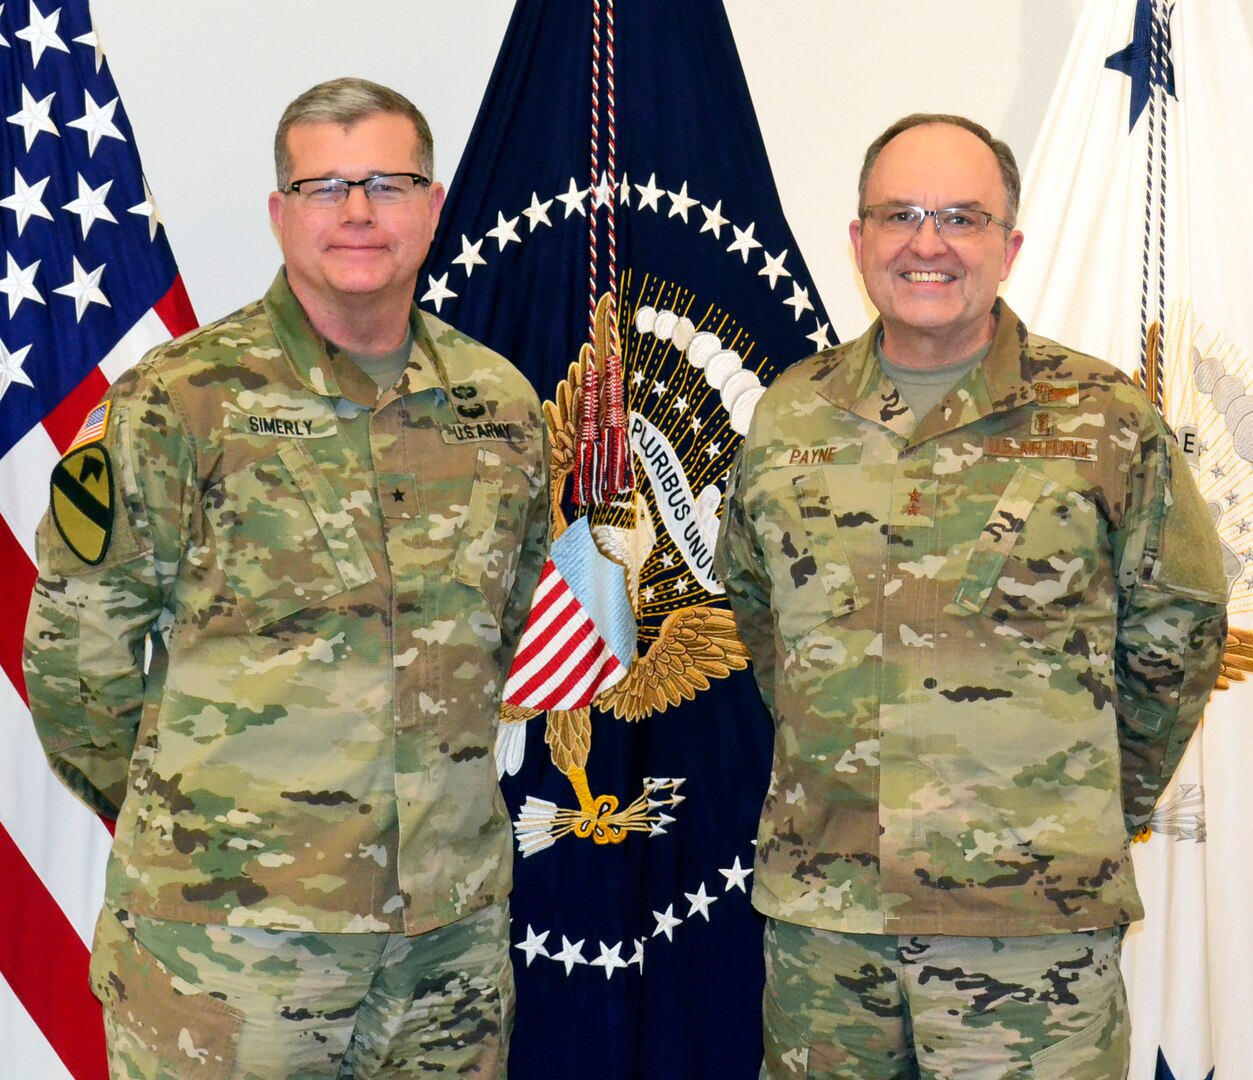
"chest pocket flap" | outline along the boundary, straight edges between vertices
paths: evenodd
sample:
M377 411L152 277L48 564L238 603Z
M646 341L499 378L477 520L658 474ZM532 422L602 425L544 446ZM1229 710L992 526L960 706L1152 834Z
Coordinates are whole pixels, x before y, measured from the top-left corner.
M1077 623L1094 612L1086 610L1103 602L1090 588L1101 550L1101 517L1094 504L1080 494L1023 465L1014 473L976 540L948 611L957 614L981 613L1055 649L1064 649Z
M209 495L206 514L218 542L218 561L237 598L239 609L250 629L258 629L316 603L373 580L375 573L347 510L342 507L331 486L301 442L292 439L281 444L274 455L225 477Z

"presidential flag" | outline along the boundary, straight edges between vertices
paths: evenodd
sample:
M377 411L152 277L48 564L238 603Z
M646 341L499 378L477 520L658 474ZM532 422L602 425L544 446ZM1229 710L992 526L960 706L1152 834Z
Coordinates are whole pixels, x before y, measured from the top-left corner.
M517 4L418 289L420 304L517 362L540 393L552 442L554 531L586 522L586 539L614 567L639 635L625 676L586 707L539 709L506 705L501 740L522 746L516 774L502 777L519 844L512 907L518 998L511 1076L540 1079L669 1077L750 1080L760 1067L761 923L748 902L757 821L768 778L772 732L711 562L727 471L763 387L790 362L835 342L833 333L781 208L725 12L718 0L639 0L617 7L609 0L529 0Z
M49 478L60 456L73 444L89 441L106 416L94 407L111 381L152 346L195 323L141 166L130 127L84 0L8 0L0 5L0 559L5 579L0 592L0 745L0 1033L5 1075L20 1080L98 1079L106 1075L100 1008L87 987L88 950L103 888L103 867L110 839L108 828L63 788L46 765L27 709L20 659L26 611L35 576L35 530L49 502Z
M1124 954L1133 1025L1132 1080L1228 1080L1253 1074L1253 881L1247 839L1253 804L1249 772L1253 758L1253 684L1246 679L1253 633L1253 328L1251 232L1243 206L1253 168L1253 131L1247 121L1253 59L1247 4L1223 0L1088 0L1025 177L1021 223L1026 239L1007 291L1009 301L1034 330L1108 359L1140 377L1178 435L1213 514L1224 550L1230 589L1231 634L1223 677L1175 780L1159 802L1149 833L1132 849L1147 916L1129 932Z

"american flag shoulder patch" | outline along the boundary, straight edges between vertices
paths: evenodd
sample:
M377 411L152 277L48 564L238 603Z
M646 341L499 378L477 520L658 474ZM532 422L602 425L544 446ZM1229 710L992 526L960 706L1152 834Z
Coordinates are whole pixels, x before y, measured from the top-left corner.
M98 405L89 412L82 425L67 450L67 454L87 444L98 441L104 437L111 408L111 402L105 401Z

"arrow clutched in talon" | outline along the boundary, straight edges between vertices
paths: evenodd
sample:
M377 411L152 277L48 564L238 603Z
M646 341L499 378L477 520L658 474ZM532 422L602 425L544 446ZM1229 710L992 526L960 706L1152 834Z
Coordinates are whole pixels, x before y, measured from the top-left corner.
M630 832L641 832L653 836L664 834L667 826L677 819L660 810L674 807L686 797L673 794L685 779L645 779L643 793L621 811L616 795L591 796L583 769L571 770L569 777L580 802L579 810L564 809L547 800L529 797L520 811L514 827L520 851L525 857L545 849L567 834L589 839L600 845L621 843ZM668 792L664 798L649 797Z

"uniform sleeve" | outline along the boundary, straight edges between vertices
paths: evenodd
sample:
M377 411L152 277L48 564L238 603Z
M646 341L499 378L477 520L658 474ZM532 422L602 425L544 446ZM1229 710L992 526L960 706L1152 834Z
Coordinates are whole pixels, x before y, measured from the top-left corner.
M1119 576L1119 623L1115 656L1124 815L1130 833L1146 824L1156 801L1177 767L1218 675L1226 634L1226 585L1218 540L1211 517L1178 444L1159 422L1141 441L1138 459L1132 467L1128 505L1121 528L1115 531L1115 558Z
M157 383L128 372L110 389L104 434L99 440L69 451L53 472L52 505L37 533L38 574L25 630L24 671L34 725L52 769L70 790L95 811L115 818L123 800L148 680L163 669L163 646L155 634L183 547L181 531L192 466L171 401Z
M764 702L773 712L774 692L778 658L776 653L770 582L758 541L744 508L743 494L747 442L740 448L728 478L727 493L715 551L714 572L725 588L740 637L750 654L755 678Z
M550 506L550 455L547 425L541 417L538 427L540 432L539 465L532 488L527 522L515 580L501 622L503 653L503 670L507 672L512 663L512 657L530 611L532 599L549 552L551 519Z

